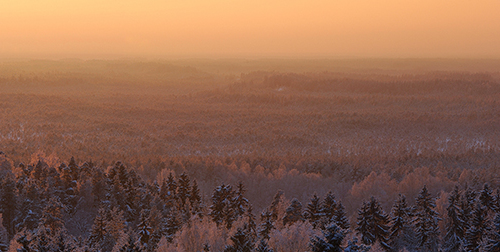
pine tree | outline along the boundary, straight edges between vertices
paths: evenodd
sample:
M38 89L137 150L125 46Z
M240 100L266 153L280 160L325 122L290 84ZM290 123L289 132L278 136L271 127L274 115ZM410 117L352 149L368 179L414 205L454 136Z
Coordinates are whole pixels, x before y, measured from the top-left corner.
M462 218L461 220L460 210L458 206L460 198L458 187L456 187L451 193L448 199L447 215L446 232L443 243L443 251L447 252L458 251L462 248L466 224Z
M423 251L437 251L438 247L438 236L439 238L438 222L440 219L437 212L434 209L436 206L434 197L432 198L425 185L419 194L416 199L416 205L413 211L414 213L414 218L413 222L415 227L416 237L418 241L418 247Z
M465 233L465 242L464 246L466 247L467 251L476 252L480 251L480 246L485 235L488 228L489 230L486 218L486 208L479 204L478 203L474 211L473 211L469 229Z
M320 226L320 222L322 215L323 215L321 211L320 199L315 193L312 198L310 203L307 204L306 209L304 215L305 219L309 221L313 227L315 229L319 227Z
M362 207L358 213L358 220L356 229L357 233L361 235L362 242L366 245L371 245L378 241L382 247L387 250L391 247L388 245L389 225L388 227L389 219L381 207L379 202L372 196L369 202L364 202Z
M336 224L330 224L323 232L323 237L316 236L311 239L309 246L313 252L342 252L342 244L347 232L338 227Z
M252 252L254 249L254 245L252 241L246 232L247 228L243 227L244 228L238 228L237 231L230 239L232 241L232 245L227 245L224 251L225 252Z
M500 252L500 214L497 214L493 222L493 231L487 242L486 249L486 251L491 252Z
M297 221L303 221L304 219L302 213L302 205L298 199L294 198L291 202L290 206L286 209L285 215L283 218L283 225L292 224L296 222Z

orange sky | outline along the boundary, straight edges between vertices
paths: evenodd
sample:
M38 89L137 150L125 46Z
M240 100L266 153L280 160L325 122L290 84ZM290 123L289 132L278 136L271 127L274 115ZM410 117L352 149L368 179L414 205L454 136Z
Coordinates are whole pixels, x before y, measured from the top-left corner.
M500 57L500 0L299 0L108 0L0 0L0 57L103 57L112 56L187 57Z

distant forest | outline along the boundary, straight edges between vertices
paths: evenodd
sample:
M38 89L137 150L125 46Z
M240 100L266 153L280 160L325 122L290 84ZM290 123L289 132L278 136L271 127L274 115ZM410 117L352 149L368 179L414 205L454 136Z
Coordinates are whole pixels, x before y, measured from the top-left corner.
M497 61L390 60L302 61L214 61L192 60L166 62L158 61L67 61L24 61L0 62L0 206L2 218L0 250L5 251L483 251L500 251L500 133L500 75Z

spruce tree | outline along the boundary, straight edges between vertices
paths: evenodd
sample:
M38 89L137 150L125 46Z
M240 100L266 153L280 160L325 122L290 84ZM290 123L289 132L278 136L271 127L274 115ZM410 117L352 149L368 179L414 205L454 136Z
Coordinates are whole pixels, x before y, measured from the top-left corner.
M313 252L342 252L342 244L345 237L347 233L347 231L341 229L335 224L330 224L326 229L322 231L323 237L316 236L311 239L309 246Z
M222 184L222 185L217 187L214 192L212 196L212 204L210 207L211 212L209 214L218 227L225 223L227 229L231 228L232 224L235 220L235 214L234 210L232 206L232 200L235 193L230 185L226 185Z
M467 251L476 252L480 251L480 247L487 230L489 229L486 217L486 208L479 204L477 204L475 209L472 214L472 219L471 217L469 229L465 233L465 247Z
M322 215L320 201L320 199L315 193L311 199L311 202L307 204L304 214L305 219L309 221L313 227L315 229L319 227L320 227L320 223Z
M327 194L322 202L321 206L322 220L322 225L321 229L329 225L328 224L335 220L334 216L336 216L337 208L338 210L338 205L332 192L331 191L327 193Z
M255 251L258 252L272 252L274 251L270 248L265 239L261 239Z
M391 221L391 225L389 238L391 247L395 250L398 250L404 247L409 247L411 244L411 237L413 234L410 224L410 209L407 204L405 196L400 194L398 198L395 202L392 208L391 213L392 217Z
M493 222L493 231L489 238L487 242L486 249L486 251L491 252L500 252L500 214L497 214Z
M487 183L485 184L484 184L483 188L479 194L479 200L481 204L487 211L487 213L492 213L496 211L496 207L493 195L492 196L493 192L490 189Z
M349 229L350 225L346 215L345 209L342 203L342 202L339 201L337 205L337 208L335 212L334 211L334 215L333 219L337 226L338 225L340 228L345 229Z
M296 222L297 221L303 221L304 219L302 213L302 205L298 199L294 198L291 202L289 207L286 210L285 215L283 218L283 225L292 224Z
M16 216L17 212L17 199L15 182L8 177L2 182L1 188L1 193L0 204L2 215L2 224L7 231L9 240L12 238L15 233L15 229L14 220Z
M140 214L140 218L139 223L137 227L137 233L139 237L139 243L140 243L142 247L147 247L152 234L152 232L151 234L152 229L149 222L149 214L146 210L142 210Z
M136 245L136 242L134 237L133 234L129 234L129 237L128 242L119 249L120 252L140 252L144 251L140 248L141 247Z
M96 249L100 249L104 243L108 232L106 229L107 225L107 221L106 216L107 214L105 209L104 208L100 208L94 220L94 222L88 238L88 243L91 247Z
M257 226L255 216L253 213L253 209L251 205L248 206L247 215L247 222L246 222L248 229L248 233L250 237L251 237L254 241L257 236Z
M358 213L358 220L356 229L357 233L361 235L362 242L366 245L371 245L378 241L382 247L387 250L391 247L388 245L389 227L389 219L381 207L379 202L372 196L369 202L364 202L362 207Z
M180 209L183 209L186 203L186 200L190 198L191 188L190 184L190 180L187 174L186 173L182 173L179 177L178 184L177 193L180 204Z
M232 245L227 245L224 251L225 252L252 252L254 249L254 245L247 232L246 233L247 228L245 227L243 228L238 228L236 233L230 238Z
M198 185L196 180L193 180L193 186L192 184L189 200L191 205L192 211L192 215L194 216L203 217L201 202L200 189L199 191Z
M240 182L239 181L235 196L232 200L232 206L234 210L235 216L235 218L237 218L244 215L244 214L247 210L249 204L248 200L244 196L245 191L246 191L242 183Z
M16 240L21 246L21 248L17 249L17 252L29 252L33 251L31 248L31 244L32 240L28 238L26 234L24 234L17 239Z
M458 187L456 187L451 193L448 199L447 215L446 230L446 234L444 238L443 245L443 251L448 252L458 251L462 248L466 224L462 218L461 220L460 210L458 206L460 198Z
M269 240L270 236L269 235L271 231L271 230L275 228L273 222L272 213L267 209L262 212L261 215L261 224L259 232L259 236L262 238L260 239Z
M434 197L432 198L425 185L419 194L416 199L416 205L413 211L414 215L413 223L415 227L416 236L417 240L417 245L421 251L438 251L438 238L439 236L438 223L441 219L438 217L438 213L434 209L436 206Z

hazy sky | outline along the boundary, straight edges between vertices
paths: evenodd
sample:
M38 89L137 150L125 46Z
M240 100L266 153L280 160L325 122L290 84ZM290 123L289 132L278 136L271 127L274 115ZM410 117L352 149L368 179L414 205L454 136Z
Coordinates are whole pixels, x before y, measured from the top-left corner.
M104 55L169 57L173 56L202 57L500 57L500 0L291 0L74 0L0 0L0 57L32 56L47 57L54 55L61 57L100 57Z

